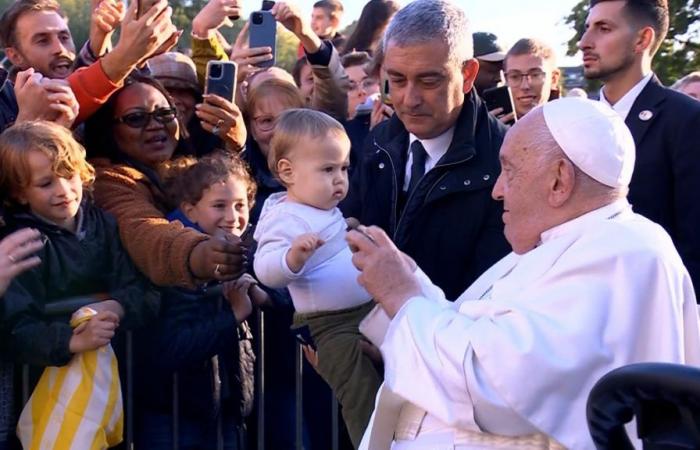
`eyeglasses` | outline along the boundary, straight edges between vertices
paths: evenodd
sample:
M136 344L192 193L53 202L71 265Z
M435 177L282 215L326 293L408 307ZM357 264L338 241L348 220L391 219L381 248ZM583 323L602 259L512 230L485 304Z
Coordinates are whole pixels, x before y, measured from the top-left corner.
M539 70L531 70L530 72L524 73L517 71L509 71L505 73L505 78L508 85L514 86L521 85L523 78L527 78L529 84L540 84L545 80L546 72Z
M145 128L150 122L152 118L165 126L175 120L177 116L177 112L175 108L158 108L151 112L138 111L130 113L115 119L116 123L122 123L132 128Z
M253 118L254 124L263 132L271 131L275 126L277 118L273 116L261 116Z
M349 91L355 91L361 88L366 91L371 89L376 86L378 87L378 81L373 78L365 78L359 83L351 80L349 84Z

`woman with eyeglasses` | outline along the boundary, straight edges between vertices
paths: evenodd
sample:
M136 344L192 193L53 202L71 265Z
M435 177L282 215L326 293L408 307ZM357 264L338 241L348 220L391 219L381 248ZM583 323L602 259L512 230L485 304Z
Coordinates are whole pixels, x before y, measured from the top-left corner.
M243 272L245 260L244 249L238 238L229 235L224 239L216 239L175 222L170 222L164 217L174 207L168 203L157 174L158 165L170 160L177 154L185 153L185 142L181 135L182 126L179 122L174 103L162 85L152 78L136 74L86 123L85 138L87 148L97 172L94 195L97 204L114 215L118 222L122 242L139 269L157 285L192 287L210 280L227 280L235 278ZM227 116L226 112L206 104L199 107L201 119L209 124L207 128L232 126L244 129L241 116ZM226 124L224 118L234 122ZM236 143L236 149L243 146Z
M243 156L250 166L253 175L258 187L255 204L250 213L250 223L256 224L263 204L270 194L284 190L282 186L274 177L268 168L267 159L270 142L274 133L274 128L277 118L283 112L288 109L305 107L304 100L296 86L285 80L270 78L257 85L248 93L245 111L248 126L249 136Z

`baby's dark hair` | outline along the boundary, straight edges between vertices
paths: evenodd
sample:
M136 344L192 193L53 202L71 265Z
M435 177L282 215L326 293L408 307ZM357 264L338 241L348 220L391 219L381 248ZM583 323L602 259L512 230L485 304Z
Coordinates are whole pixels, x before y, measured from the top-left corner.
M198 159L193 157L185 156L164 163L160 169L160 175L164 189L169 200L174 207L179 207L183 202L193 205L199 202L203 196L205 190L217 183L225 181L232 176L245 182L248 199L249 207L253 206L257 188L256 184L251 175L248 166L238 155L221 152L216 152Z

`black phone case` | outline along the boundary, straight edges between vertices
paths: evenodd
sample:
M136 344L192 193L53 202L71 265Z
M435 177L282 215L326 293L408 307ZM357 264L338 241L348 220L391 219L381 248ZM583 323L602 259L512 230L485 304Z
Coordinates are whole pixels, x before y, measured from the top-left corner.
M497 108L503 108L502 114L508 114L514 111L514 107L510 90L507 86L501 86L499 87L491 88L484 91L481 96L490 111Z
M207 65L207 74L205 88L205 94L215 94L231 102L234 101L236 86L236 76L237 68L234 62L228 61L210 61ZM221 77L213 77L211 71L214 66L221 66Z
M292 329L296 339L301 345L307 345L311 346L314 350L318 350L311 335L308 325L304 325L299 327Z

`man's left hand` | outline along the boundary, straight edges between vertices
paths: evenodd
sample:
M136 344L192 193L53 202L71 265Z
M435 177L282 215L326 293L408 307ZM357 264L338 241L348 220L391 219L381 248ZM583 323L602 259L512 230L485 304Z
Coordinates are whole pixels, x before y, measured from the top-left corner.
M421 289L415 277L409 260L394 244L384 231L375 226L369 227L360 226L357 230L352 230L348 232L346 239L354 253L352 260L354 265L362 272L357 281L371 294L376 302L382 305L389 317L393 318L406 301L410 298L421 294Z

